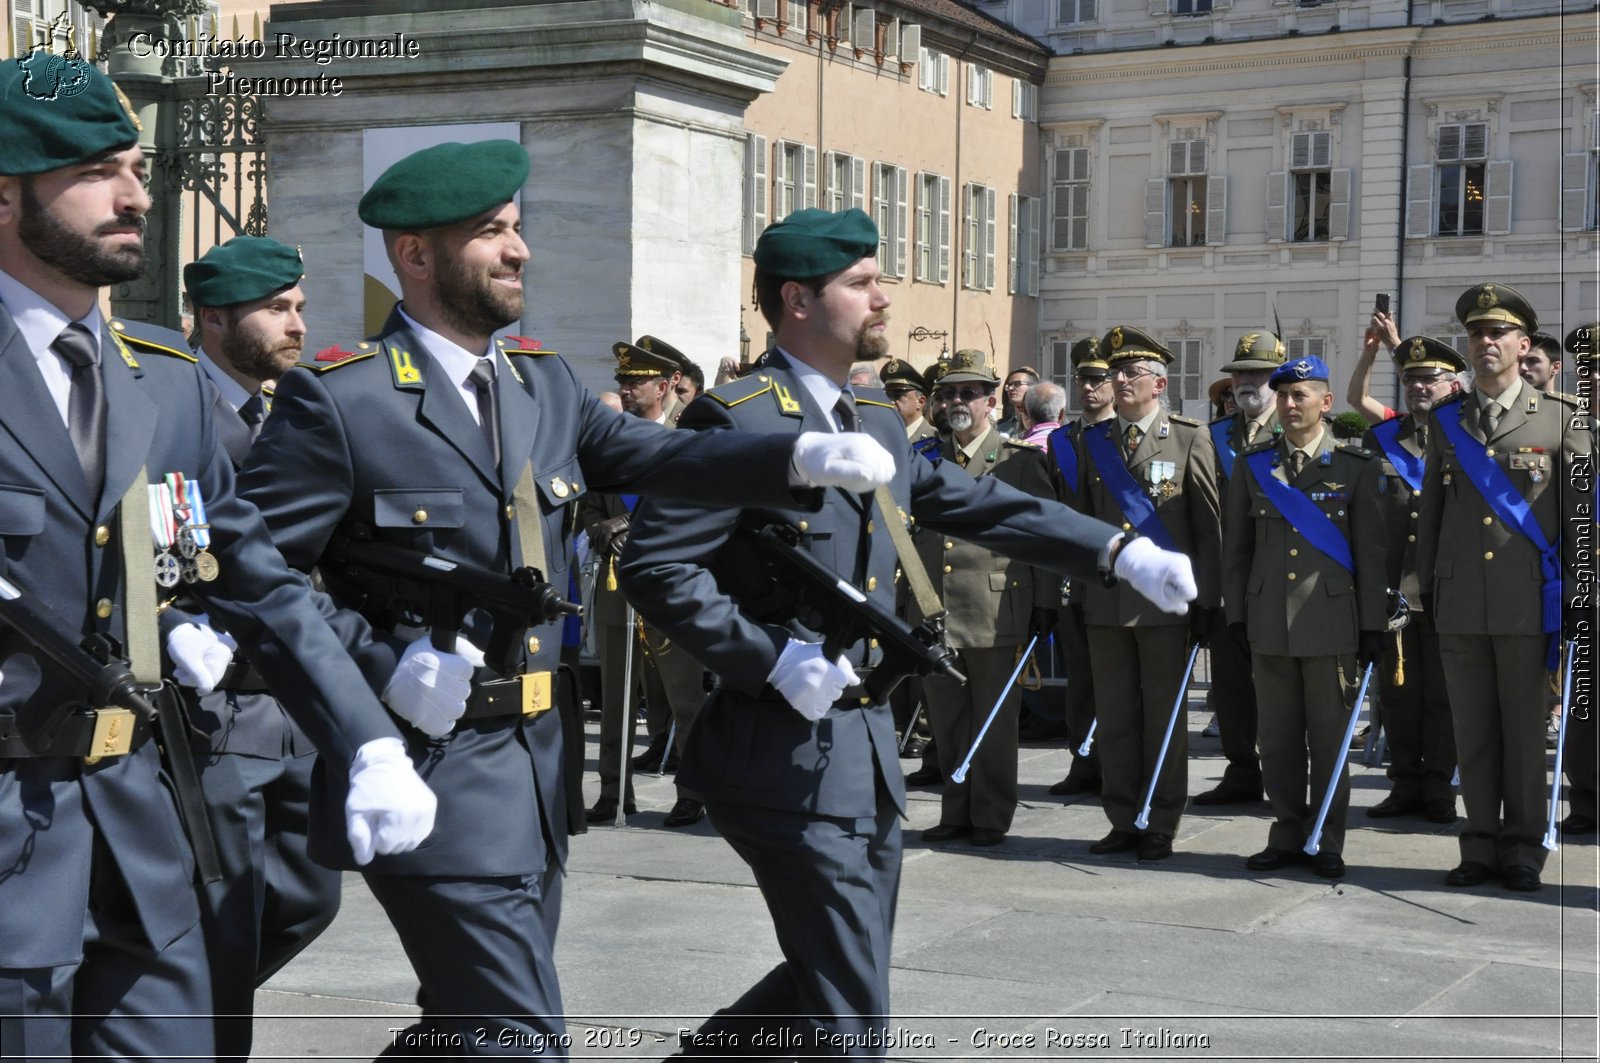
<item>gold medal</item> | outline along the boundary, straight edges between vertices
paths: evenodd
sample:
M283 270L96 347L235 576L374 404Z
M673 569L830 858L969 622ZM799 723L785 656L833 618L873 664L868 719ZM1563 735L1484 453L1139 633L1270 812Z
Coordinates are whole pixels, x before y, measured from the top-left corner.
M220 572L220 566L215 556L203 549L194 559L198 576L201 581L210 582L216 580Z

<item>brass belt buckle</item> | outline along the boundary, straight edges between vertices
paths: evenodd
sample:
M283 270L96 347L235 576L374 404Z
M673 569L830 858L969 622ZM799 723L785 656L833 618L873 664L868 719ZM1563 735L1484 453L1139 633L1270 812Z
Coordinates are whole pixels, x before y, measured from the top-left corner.
M539 671L521 675L521 715L528 716L539 714L551 708L553 704L552 691L552 673L548 671Z
M89 749L84 758L85 765L94 765L104 757L127 755L131 750L135 726L134 714L129 709L112 707L97 709L94 729Z

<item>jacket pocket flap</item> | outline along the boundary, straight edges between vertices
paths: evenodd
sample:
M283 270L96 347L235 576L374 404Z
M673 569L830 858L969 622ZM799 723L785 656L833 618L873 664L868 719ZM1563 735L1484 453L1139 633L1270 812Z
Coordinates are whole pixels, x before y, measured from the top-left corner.
M463 490L459 488L405 488L375 490L373 495L374 523L380 527L435 528L461 528L464 522Z

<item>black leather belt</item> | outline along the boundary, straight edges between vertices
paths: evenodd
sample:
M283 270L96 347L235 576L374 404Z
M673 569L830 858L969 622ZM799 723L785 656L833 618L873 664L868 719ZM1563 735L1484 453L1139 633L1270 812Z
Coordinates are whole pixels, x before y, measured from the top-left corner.
M461 719L480 719L520 715L531 716L545 712L554 706L552 672L539 670L508 679L483 681L475 684Z
M48 751L36 751L28 746L20 734L11 729L11 725L0 725L0 758L66 757L81 758L91 765L104 757L126 755L141 747L151 736L150 724L125 709L80 710L65 717L54 730Z
M266 692L270 689L261 675L247 659L236 656L225 671L221 679L216 685L217 690L247 693Z

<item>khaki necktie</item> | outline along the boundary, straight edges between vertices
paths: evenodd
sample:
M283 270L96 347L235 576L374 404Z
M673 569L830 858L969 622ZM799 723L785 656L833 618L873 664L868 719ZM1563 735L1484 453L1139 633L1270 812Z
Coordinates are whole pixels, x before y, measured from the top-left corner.
M1296 479L1300 476L1304 468L1307 456L1305 452L1297 449L1293 451L1290 456L1290 460L1291 478Z
M1247 423L1246 428L1246 446L1253 445L1255 441L1260 428L1260 423L1252 420Z
M1485 427L1485 439L1493 437L1497 431L1503 413L1502 408L1498 402L1489 402L1483 409L1483 419Z

